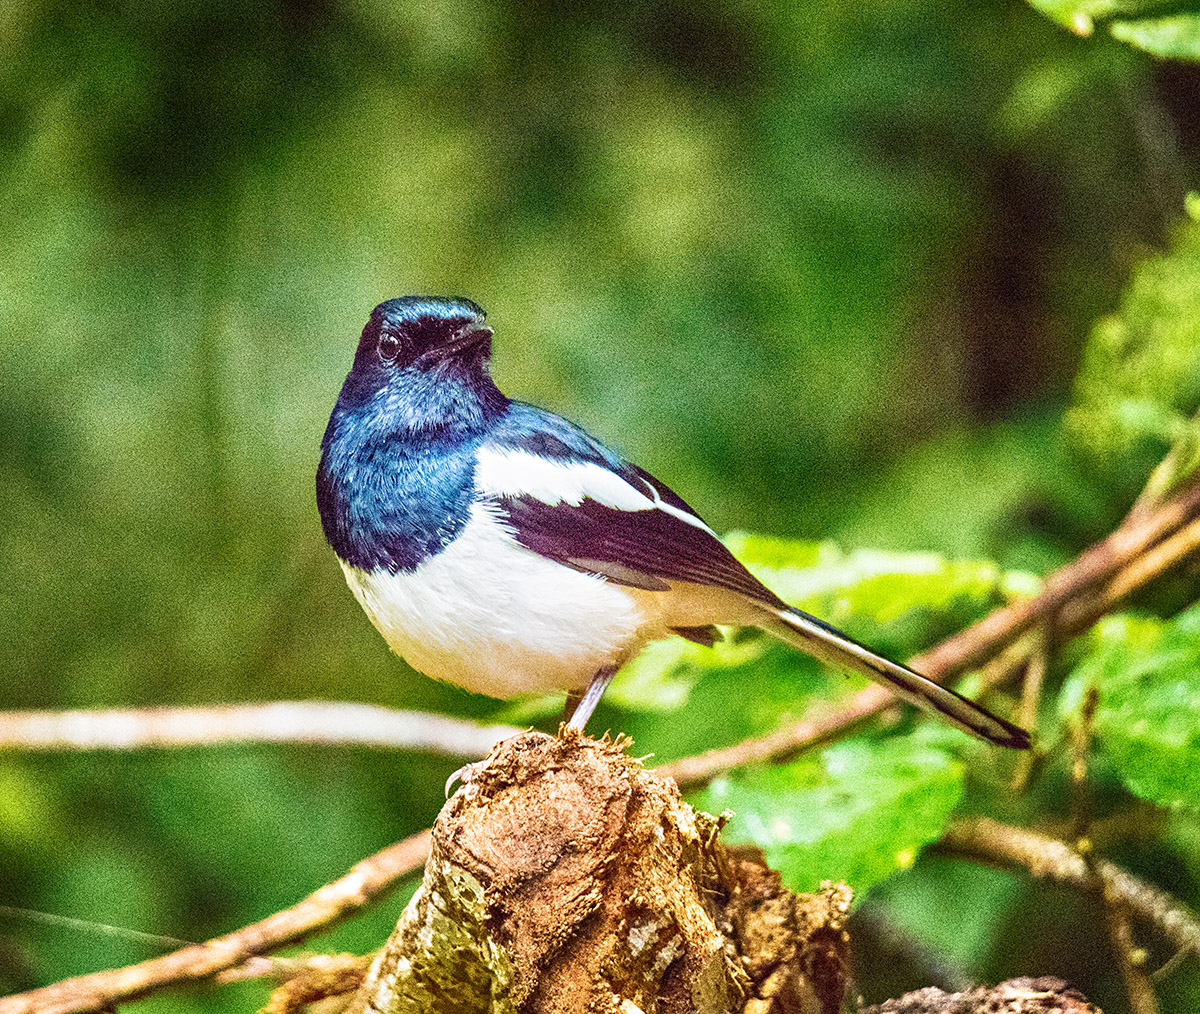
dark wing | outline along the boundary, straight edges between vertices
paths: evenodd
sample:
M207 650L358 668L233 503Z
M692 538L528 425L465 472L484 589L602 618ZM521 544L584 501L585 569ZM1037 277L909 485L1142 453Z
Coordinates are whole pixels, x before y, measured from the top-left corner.
M653 590L666 590L670 582L686 582L727 588L773 606L783 603L748 571L680 497L643 470L625 462L578 428L560 418L522 404L520 426L495 430L479 450L478 488L498 505L501 516L521 544L545 557L581 571L599 574L617 583Z

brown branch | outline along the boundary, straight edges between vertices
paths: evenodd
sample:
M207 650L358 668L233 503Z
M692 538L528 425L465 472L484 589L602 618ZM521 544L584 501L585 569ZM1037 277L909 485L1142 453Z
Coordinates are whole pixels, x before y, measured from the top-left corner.
M759 737L751 738L730 746L679 759L660 766L656 770L674 779L684 792L701 787L722 773L736 767L788 758L803 750L829 740L896 703L896 697L881 686L871 685L857 692L836 711L817 718L805 718Z
M403 710L353 702L285 701L221 706L97 710L0 712L0 750L119 750L241 743L281 743L329 746L355 746L409 750L459 757L481 758L498 742L522 731L510 726L485 726L437 714Z
M1048 625L1027 635L1030 643L1025 661L1025 671L1021 699L1017 709L1016 723L1028 731L1036 742L1037 721L1043 686L1049 668L1055 633ZM1019 758L1012 775L1012 786L1015 793L1023 792L1043 760L1042 751L1038 749L1030 749Z
M1065 630L1073 634L1088 628L1128 596L1170 570L1182 561L1200 549L1200 518L1191 520L1159 543L1131 561L1111 577L1108 582L1093 595L1084 598L1063 612L1062 625Z
M299 940L360 909L396 885L397 879L423 866L429 848L430 832L426 829L357 863L345 876L317 890L296 905L229 934L128 967L94 973L70 979L46 987L0 999L0 1014L77 1014L108 1009L172 983L202 979L237 966L252 957Z
M1062 841L1028 830L1005 825L984 816L954 821L936 846L939 850L1000 865L1025 868L1034 876L1074 885L1090 891L1103 890L1135 916L1146 921L1178 948L1200 955L1200 919L1171 895L1106 861L1097 859L1090 863L1080 853Z
M1033 598L995 611L978 623L947 639L912 663L932 678L942 680L977 667L1029 629L1061 612L1067 603L1126 568L1139 556L1195 519L1200 513L1200 482L1194 482L1176 498L1147 514L1130 515L1116 531L1046 579L1041 592Z
M1169 571L1200 549L1200 517L1172 533L1161 542L1132 559L1100 586L1085 591L1078 599L1067 604L1057 620L1056 633L1062 639L1082 633L1115 608L1127 597ZM994 681L1000 685L1028 664L1033 649L1028 646L1014 654L1005 670Z

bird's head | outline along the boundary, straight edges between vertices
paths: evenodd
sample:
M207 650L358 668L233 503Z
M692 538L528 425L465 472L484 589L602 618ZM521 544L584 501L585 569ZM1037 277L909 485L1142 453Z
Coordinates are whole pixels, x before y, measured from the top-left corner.
M490 353L492 331L484 325L485 313L477 304L465 298L403 296L383 302L373 310L361 336L353 366L355 372L376 376L383 383L398 372L415 370L462 369L485 369Z
M365 413L402 428L423 429L477 416L504 401L488 374L492 332L484 323L485 312L470 299L449 297L403 296L379 304L372 312L359 341L352 366L339 400L340 409L361 415Z

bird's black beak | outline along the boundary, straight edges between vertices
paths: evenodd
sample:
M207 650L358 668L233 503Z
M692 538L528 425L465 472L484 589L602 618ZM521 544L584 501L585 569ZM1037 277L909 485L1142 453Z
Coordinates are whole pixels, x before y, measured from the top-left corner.
M490 350L490 344L493 333L491 329L485 326L467 325L450 340L429 349L417 358L414 365L427 368L448 360L464 360L481 351L486 355Z
M444 349L445 353L452 355L457 355L484 347L490 348L490 344L493 333L491 328L484 326L471 326L466 328L451 342Z

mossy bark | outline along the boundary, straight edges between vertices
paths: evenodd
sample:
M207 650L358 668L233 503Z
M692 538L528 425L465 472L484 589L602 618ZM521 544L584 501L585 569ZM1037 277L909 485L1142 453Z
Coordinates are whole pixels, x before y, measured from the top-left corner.
M358 1014L469 1014L476 1011L492 1014L680 1014L684 1012L762 1014L839 1014L846 985L846 938L842 927L850 891L838 886L810 896L788 893L757 856L729 849L718 841L721 820L693 810L682 801L675 785L624 754L625 743L528 732L500 744L445 807L436 824L424 880L348 1010Z

